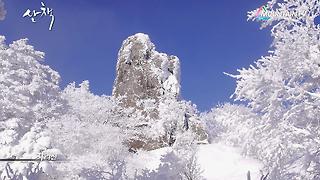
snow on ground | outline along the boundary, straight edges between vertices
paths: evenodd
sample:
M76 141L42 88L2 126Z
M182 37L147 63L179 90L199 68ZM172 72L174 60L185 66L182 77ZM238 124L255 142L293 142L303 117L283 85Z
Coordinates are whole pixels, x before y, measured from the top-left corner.
M236 148L225 145L221 143L215 143L217 144L200 145L198 155L198 161L203 171L203 175L205 179L210 180L246 180L247 172L250 171L252 180L259 180L260 176L260 172L259 171L262 167L261 163L251 158L244 157L240 154L240 150ZM134 160L133 163L129 164L129 169L142 169L146 168L154 170L159 166L161 156L171 149L169 148L163 148L148 152L141 152L134 156ZM128 173L131 174L135 172L129 170Z
M139 170L138 171L143 169L156 170L158 167L161 161L160 160L162 155L166 154L166 152L171 151L171 148L167 147L165 148L158 149L151 151L141 151L132 157L131 156L132 159L128 161L128 168L127 172L129 176L131 176L135 174L135 170Z
M203 174L204 177L209 180L246 180L247 172L250 171L252 180L259 180L260 176L260 170L262 166L258 161L251 158L244 157L240 154L240 150L220 143L204 145L200 146L198 154L198 162L201 166L204 171Z

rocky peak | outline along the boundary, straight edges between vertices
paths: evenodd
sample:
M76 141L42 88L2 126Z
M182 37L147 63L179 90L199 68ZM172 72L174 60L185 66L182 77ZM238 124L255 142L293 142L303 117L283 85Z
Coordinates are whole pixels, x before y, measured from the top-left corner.
M116 78L113 89L113 96L122 98L121 102L124 107L138 107L137 102L144 99L153 99L158 100L164 96L171 96L178 99L180 95L180 64L179 60L176 56L168 55L164 53L160 53L155 50L155 46L151 41L148 35L140 33L137 33L123 41L122 47L119 49L116 73Z
M175 141L175 133L182 130L186 131L189 129L193 131L199 136L199 140L206 139L206 134L203 130L197 114L188 110L193 108L185 103L180 101L180 64L179 60L176 56L168 55L164 53L157 52L155 46L151 41L148 35L139 33L125 39L119 51L116 72L116 77L113 89L113 96L119 99L121 106L125 108L132 107L138 114L145 115L138 121L133 123L134 128L143 128L147 126L151 128L154 124L157 125L158 120L169 114L176 119L173 120L178 121L174 126L165 133L159 134L157 138L149 138L145 133L138 133L134 135L139 139L133 138L128 141L128 145L133 149L141 149L149 150L170 145ZM176 112L175 116L169 113ZM151 118L152 123L148 122Z

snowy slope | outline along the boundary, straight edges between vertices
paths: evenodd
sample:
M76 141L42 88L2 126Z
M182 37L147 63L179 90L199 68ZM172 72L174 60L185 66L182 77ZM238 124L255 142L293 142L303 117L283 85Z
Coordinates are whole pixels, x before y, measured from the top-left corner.
M247 173L250 169L252 180L257 180L261 177L259 171L262 166L259 162L253 159L249 158L243 157L238 149L219 143L215 143L217 144L200 145L198 155L198 161L203 171L203 175L205 179L210 180L246 180ZM135 156L133 163L129 164L129 169L133 169L135 168L142 169L146 168L154 170L157 168L160 163L161 156L171 149L169 148L163 148L148 152L142 152ZM128 174L134 173L129 171Z
M199 163L204 171L203 174L204 177L209 180L246 180L246 174L250 169L251 175L251 180L258 180L260 175L259 171L262 166L259 162L253 159L249 158L243 157L238 149L218 143L216 144L204 145L200 146L199 150L198 159Z

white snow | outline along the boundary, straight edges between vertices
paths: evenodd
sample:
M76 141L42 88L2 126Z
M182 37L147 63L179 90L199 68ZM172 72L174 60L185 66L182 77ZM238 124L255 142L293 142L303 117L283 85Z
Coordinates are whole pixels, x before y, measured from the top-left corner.
M126 63L131 63L132 59L130 58L131 56L133 43L131 42L135 41L139 42L142 46L142 48L138 51L141 51L143 55L143 53L145 53L150 50L154 49L155 46L154 45L151 41L148 35L146 34L141 33L137 33L137 34L131 36L126 39L123 43L122 55L125 60Z
M250 171L251 177L252 180L258 180L260 177L260 169L262 168L262 164L256 160L246 157L242 156L239 149L225 145L221 143L215 143L217 144L199 145L198 157L198 161L203 171L203 177L208 180L245 180L247 177L247 172ZM136 156L132 157L135 159L128 165L129 174L134 173L134 169L145 169L156 170L160 163L160 159L162 155L171 150L170 148L163 148L148 152L139 152Z
M128 173L129 175L133 175L135 172L135 170L139 170L138 171L143 169L156 170L159 166L161 162L160 160L162 155L166 154L169 151L171 151L171 148L166 147L166 148L157 149L152 151L144 151L138 152L138 154L133 156L128 162Z
M175 94L179 94L180 92L180 87L179 83L177 79L174 75L170 75L167 80L163 83L163 88L169 92Z
M238 149L225 145L221 143L216 143L218 144L201 145L199 149L198 156L198 162L201 166L204 171L203 174L204 177L209 180L246 180L247 172L250 171L252 180L257 180L261 177L259 171L263 166L256 160L249 158L243 157Z

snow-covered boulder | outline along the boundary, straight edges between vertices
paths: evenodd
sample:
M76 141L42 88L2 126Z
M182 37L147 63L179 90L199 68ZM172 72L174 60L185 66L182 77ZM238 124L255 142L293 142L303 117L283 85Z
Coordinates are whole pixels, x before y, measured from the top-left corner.
M172 144L175 139L175 135L190 129L198 134L201 140L207 137L199 121L197 110L192 108L192 104L189 104L180 98L180 62L178 57L159 52L155 50L155 46L151 41L148 35L139 33L127 38L123 43L119 51L116 73L116 77L113 89L113 96L119 100L120 104L123 108L133 108L135 115L128 115L139 117L132 120L138 122L129 122L134 125L133 130L139 129L138 132L144 132L141 134L136 134L137 139L132 139L129 143L133 149L154 149ZM145 130L140 130L143 128L151 129L153 135L148 135Z
M160 53L155 50L155 46L151 41L148 35L139 33L129 37L124 41L120 50L119 49L116 74L116 78L113 89L113 96L122 98L121 102L124 107L139 107L138 102L143 99L154 99L157 101L164 96L170 96L178 99L180 95L180 66L179 59L175 56Z

